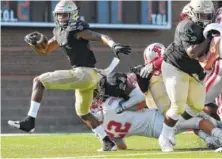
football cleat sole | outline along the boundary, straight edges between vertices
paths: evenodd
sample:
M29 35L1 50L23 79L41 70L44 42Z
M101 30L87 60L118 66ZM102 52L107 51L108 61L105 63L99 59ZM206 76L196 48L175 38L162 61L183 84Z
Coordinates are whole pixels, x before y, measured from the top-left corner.
M108 151L115 151L117 150L117 149L116 145L112 147L111 150ZM103 148L101 148L96 151L98 152L108 152L106 151L104 151Z
M8 123L8 125L14 128L19 129L26 132L33 133L35 130L35 128L34 128L29 131L27 131L20 129L20 126L19 121L13 121L9 120Z

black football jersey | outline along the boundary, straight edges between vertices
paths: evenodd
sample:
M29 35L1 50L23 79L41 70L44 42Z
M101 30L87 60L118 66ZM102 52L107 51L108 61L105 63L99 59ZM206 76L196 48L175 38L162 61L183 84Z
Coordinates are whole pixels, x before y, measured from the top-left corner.
M90 50L89 41L84 39L77 39L76 36L77 33L83 31L87 29L89 29L89 24L81 20L79 20L70 24L65 28L60 27L56 27L53 31L55 38L60 46L61 46L62 50L67 56L70 62L71 66L76 67L95 67L96 60L93 52Z
M174 41L168 47L165 52L164 56L164 60L169 63L173 65L183 71L189 74L198 73L202 72L203 70L198 61L190 58L187 54L186 51L191 45L199 44L203 42L204 40L203 32L203 28L200 27L190 20L183 20L177 25L174 37Z

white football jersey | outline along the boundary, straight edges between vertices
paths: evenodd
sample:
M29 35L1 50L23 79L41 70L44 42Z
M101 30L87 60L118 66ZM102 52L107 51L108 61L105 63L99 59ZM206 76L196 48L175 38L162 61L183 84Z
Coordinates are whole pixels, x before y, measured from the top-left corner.
M139 111L135 112L131 111L124 111L124 112L120 114L116 114L115 109L118 106L121 99L112 97L109 97L103 104L103 114L104 116L103 121L103 125L107 134L111 137L118 138L123 138L129 136L141 136L154 137L158 137L161 131L164 118L157 110L153 109L143 109Z

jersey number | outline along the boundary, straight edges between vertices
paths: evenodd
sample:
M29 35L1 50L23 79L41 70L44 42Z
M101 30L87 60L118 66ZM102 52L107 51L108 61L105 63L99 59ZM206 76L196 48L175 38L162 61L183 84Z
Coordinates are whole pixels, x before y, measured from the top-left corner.
M124 124L114 121L110 121L107 126L107 130L105 130L107 134L108 135L113 138L123 138L128 132L131 126L131 125L130 123L126 123ZM116 135L108 131L112 131L110 130L114 129L115 133L119 135L118 136L114 136Z

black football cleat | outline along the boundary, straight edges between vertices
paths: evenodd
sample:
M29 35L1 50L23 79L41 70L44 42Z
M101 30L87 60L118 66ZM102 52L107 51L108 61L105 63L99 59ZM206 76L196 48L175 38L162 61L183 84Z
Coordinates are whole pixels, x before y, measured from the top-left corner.
M103 140L103 147L97 150L98 152L109 151L116 151L117 148L116 147L115 143L110 140L108 136L106 136Z
M35 131L35 118L31 117L32 116L27 116L26 118L20 121L13 121L9 120L8 123L10 126L24 131L26 132L30 132L31 133Z

